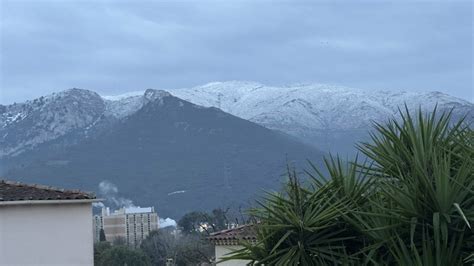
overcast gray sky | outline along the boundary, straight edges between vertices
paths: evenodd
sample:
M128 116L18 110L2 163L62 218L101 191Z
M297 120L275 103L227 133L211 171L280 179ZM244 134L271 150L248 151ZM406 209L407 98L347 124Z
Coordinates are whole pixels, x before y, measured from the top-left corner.
M214 81L237 80L249 80L271 85L283 85L305 82L326 83L366 89L398 89L418 91L439 90L474 102L473 69L473 1L303 1L274 2L266 1L103 1L99 0L81 1L58 0L54 1L0 0L1 39L0 104L12 103L73 87L90 89L107 95L150 88L165 89L195 86Z

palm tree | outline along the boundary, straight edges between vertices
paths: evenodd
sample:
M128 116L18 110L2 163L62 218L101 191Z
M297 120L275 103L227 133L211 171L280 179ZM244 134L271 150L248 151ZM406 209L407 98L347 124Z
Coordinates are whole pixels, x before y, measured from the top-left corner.
M338 262L351 259L345 253L344 241L348 241L354 238L343 221L344 206L350 202L345 199L337 199L337 194L332 194L332 186L325 186L313 191L301 186L294 172L289 172L289 181L283 193L268 193L264 202L258 202L260 208L251 211L251 215L261 222L258 224L257 233L259 242L255 245L244 243L245 248L235 254L232 258L247 259L258 265L291 265L297 261L305 265L309 265L315 261L323 264Z
M474 153L474 134L472 129L461 120L452 125L451 112L438 114L436 110L426 116L419 111L414 119L406 108L399 120L393 119L384 124L375 124L375 133L371 133L371 142L358 144L359 149L369 160L365 162L344 162L338 158L331 157L326 160L327 176L313 166L311 170L306 172L310 178L309 184L301 185L294 171L288 171L289 181L284 193L267 193L259 208L250 211L261 221L257 226L258 238L257 244L243 243L244 248L230 255L228 259L249 259L253 264L278 265L361 265L461 265L474 262Z
M462 265L464 259L474 252L474 234L471 226L474 220L474 160L473 131L461 120L450 126L451 112L438 115L435 109L430 115L423 115L420 110L414 119L407 110L401 114L401 121L391 120L386 125L375 124L376 134L372 134L372 142L359 144L359 150L374 162L370 167L361 166L360 168L367 170L371 179L376 180L374 188L377 192L371 200L371 209L361 213L353 212L350 221L374 240L374 244L387 250L387 256L383 258L383 262L387 261L402 265ZM381 231L384 238L377 237Z

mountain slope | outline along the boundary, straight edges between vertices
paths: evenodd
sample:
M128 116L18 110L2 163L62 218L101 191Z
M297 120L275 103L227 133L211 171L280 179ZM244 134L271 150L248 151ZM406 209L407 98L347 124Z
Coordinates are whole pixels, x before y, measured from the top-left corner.
M399 108L404 108L404 103L411 111L420 108L425 111L430 111L437 105L439 110L448 110L454 107L454 117L468 115L468 120L473 121L474 113L474 104L439 92L415 93L411 92L365 91L352 88L316 84L299 85L288 87L273 87L251 82L216 82L197 87L187 89L178 89L169 91L174 95L199 105L216 107L234 115L262 125L268 128L278 130L292 135L321 149L344 153L353 151L353 146L356 141L365 139L373 121L381 122L392 116L396 116Z
M78 129L83 129L93 125L101 116L105 109L105 104L101 97L96 93L91 91L76 89L72 89L23 103L6 106L0 110L0 157L17 155L42 143L50 141L72 132Z
M10 167L4 176L22 181L43 183L60 186L76 187L88 190L96 190L100 181L107 180L113 182L119 187L124 197L132 198L137 204L144 205L152 204L156 206L163 216L179 216L188 211L243 203L254 197L263 189L279 189L287 160L302 163L311 158L317 164L321 163L322 153L287 136L231 115L215 108L204 108L172 96L165 92L149 90L143 95L146 100L140 109L113 124L108 130L98 131L96 135L85 138L81 142L71 146L59 146L53 149L53 144L38 145L32 150L4 160ZM31 154L37 154L26 163L18 163ZM55 141L60 142L71 136L67 134Z
M369 131L373 122L382 122L388 118L398 116L399 108L403 109L405 104L412 112L420 108L424 111L431 111L436 105L440 111L453 110L454 119L467 115L467 121L474 122L474 105L467 101L438 92L419 93L398 91L367 91L351 88L317 84L297 85L285 87L272 87L253 82L229 81L231 82L214 82L199 87L168 90L171 94L199 105L209 107L215 107L239 117L259 124L271 129L277 130L296 137L302 141L323 150L345 154L351 154L355 152L354 143L367 139ZM140 106L140 95L144 92L131 92L123 95L104 97L110 101L127 107L130 114Z
M286 87L273 87L251 82L237 82L216 82L193 88L169 90L173 95L202 106L219 108L238 117L257 123L268 128L280 131L293 136L304 142L322 150L346 154L355 152L354 143L366 139L373 121L380 122L397 114L399 108L403 108L405 102L412 111L420 107L424 110L432 110L438 103L438 109L445 110L454 108L454 118L467 115L467 121L474 122L474 104L439 92L420 93L380 91L366 91L350 88L315 84ZM40 144L55 140L73 132L79 136L63 141L62 145L68 145L72 141L96 134L92 131L107 130L111 125L133 114L142 108L149 100L143 92L132 92L124 95L99 97L95 92L74 89L19 104L0 107L0 157L17 155Z

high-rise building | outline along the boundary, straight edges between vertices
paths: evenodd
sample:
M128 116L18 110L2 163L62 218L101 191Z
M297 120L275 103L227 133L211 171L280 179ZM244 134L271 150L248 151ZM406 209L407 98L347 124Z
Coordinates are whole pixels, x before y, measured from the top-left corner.
M106 240L113 243L117 241L124 241L130 246L136 247L147 237L150 232L159 228L159 218L153 207L147 207L143 208L139 207L134 207L122 208L111 213L108 207L102 209L101 215L95 215L93 219L94 221L94 238L96 242L100 241L100 232L102 228L105 234Z

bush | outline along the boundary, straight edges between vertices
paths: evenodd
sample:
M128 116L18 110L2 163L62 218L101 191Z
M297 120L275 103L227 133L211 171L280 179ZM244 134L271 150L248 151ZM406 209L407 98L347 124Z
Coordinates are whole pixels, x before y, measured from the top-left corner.
M212 245L200 235L196 234L180 234L172 228L170 227L151 232L147 238L142 242L141 247L143 251L151 260L152 265L165 265L167 260L170 259L177 265L198 265L202 263L209 263L214 252L214 249Z
M149 258L140 250L136 250L129 248L125 246L112 246L104 251L101 255L96 265L103 266L147 266L151 265Z
M105 251L111 248L111 244L108 242L99 242L94 244L94 261L95 265L99 265L99 262L102 256Z

